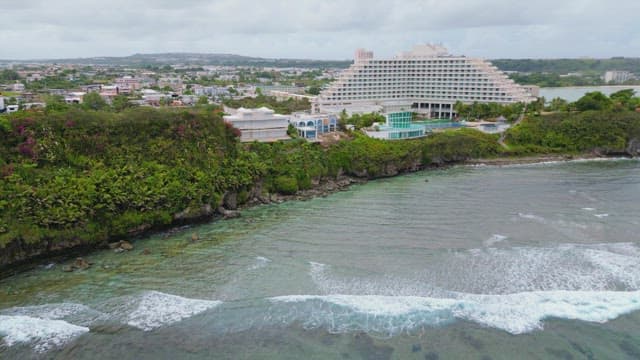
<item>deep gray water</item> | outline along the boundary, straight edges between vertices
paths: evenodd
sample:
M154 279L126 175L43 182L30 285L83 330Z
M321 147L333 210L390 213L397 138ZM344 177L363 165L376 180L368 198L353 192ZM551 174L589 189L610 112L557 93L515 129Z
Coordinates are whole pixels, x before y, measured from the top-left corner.
M58 262L0 281L0 358L119 359L171 358L278 359L406 359L640 359L640 162L634 159L505 166L458 167L375 181L324 198L259 207L244 211L242 218L187 228L137 241L133 251L120 254L105 250L86 257L95 264L88 270L64 274ZM196 244L190 241L194 232L201 238Z

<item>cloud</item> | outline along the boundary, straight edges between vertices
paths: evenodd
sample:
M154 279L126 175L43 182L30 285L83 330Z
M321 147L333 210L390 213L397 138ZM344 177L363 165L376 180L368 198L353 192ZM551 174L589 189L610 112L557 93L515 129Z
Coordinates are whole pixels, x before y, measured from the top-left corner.
M338 59L349 58L356 47L369 47L382 56L389 56L420 42L444 42L454 53L488 57L640 56L640 29L636 24L635 14L640 13L640 2L633 0L619 0L614 6L598 0L582 0L519 2L508 0L459 0L450 2L430 0L390 0L383 2L364 0L181 0L164 0L144 1L114 0L107 2L92 0L23 0L19 2L0 1L0 40L4 45L0 58L30 58L123 55L145 52L183 51L236 53L255 56Z

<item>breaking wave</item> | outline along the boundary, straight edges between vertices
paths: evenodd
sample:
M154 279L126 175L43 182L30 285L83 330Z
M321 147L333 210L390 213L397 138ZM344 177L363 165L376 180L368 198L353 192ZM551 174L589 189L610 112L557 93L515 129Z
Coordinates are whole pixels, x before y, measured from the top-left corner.
M321 327L337 333L357 331L375 332L391 336L399 333L412 331L425 327L430 327L453 321L457 319L471 321L486 326L503 330L513 334L520 334L542 329L544 319L551 318L571 319L602 323L629 312L640 310L640 291L628 292L612 292L552 291L548 292L529 292L504 295L485 295L461 294L456 298L439 298L400 296L354 295L330 295L322 296L306 295L274 297L270 300L275 303L287 303L290 307L291 321L298 321L310 328Z
M32 344L34 351L41 353L63 345L74 338L84 333L89 332L89 328L81 326L74 325L62 320L44 319L21 315L10 316L0 315L0 334L5 345L10 346L20 343L27 343Z

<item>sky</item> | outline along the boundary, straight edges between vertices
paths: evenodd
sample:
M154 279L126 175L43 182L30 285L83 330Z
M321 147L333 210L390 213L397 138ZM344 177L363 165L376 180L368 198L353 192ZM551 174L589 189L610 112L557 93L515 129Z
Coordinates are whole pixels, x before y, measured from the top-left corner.
M181 52L224 53L271 58L352 59L354 50L361 47L374 51L376 58L390 57L419 43L436 43L445 45L452 54L493 59L498 58L549 58L608 57L615 56L640 57L640 0L358 0L109 0L0 0L0 59L41 59L104 56L125 56L137 53Z

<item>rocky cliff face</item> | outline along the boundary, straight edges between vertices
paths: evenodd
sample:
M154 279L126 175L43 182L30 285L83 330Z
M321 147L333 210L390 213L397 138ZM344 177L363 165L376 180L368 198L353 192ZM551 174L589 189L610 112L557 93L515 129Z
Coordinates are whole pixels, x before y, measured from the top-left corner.
M626 149L626 153L630 156L631 156L635 157L640 156L640 139L635 138L629 141Z

